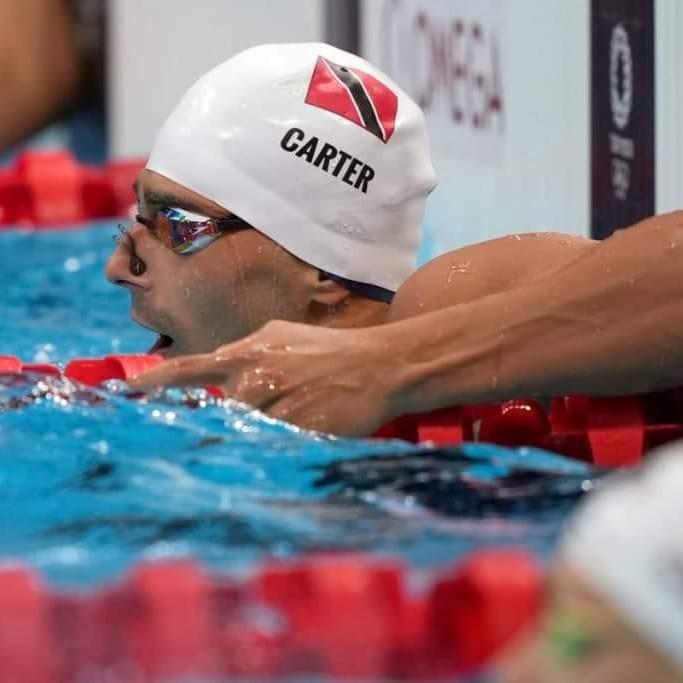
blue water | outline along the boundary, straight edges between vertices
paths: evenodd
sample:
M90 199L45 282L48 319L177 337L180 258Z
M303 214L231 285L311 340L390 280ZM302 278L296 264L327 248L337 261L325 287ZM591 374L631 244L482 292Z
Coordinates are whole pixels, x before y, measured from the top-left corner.
M525 546L544 559L549 557L558 534L578 497L599 483L599 474L578 463L540 452L475 445L460 451L428 451L397 442L335 439L303 432L239 406L173 390L139 399L118 382L96 390L79 387L66 380L23 375L0 375L0 556L18 559L38 568L53 584L88 587L117 575L139 559L193 554L218 571L243 572L267 556L288 557L307 550L355 549L399 556L412 566L430 568L455 560L472 547L502 543ZM146 350L154 337L128 320L128 294L104 281L102 270L113 245L114 224L100 224L87 229L46 232L0 231L0 285L4 293L0 329L0 354L15 354L29 361L65 363L69 358Z

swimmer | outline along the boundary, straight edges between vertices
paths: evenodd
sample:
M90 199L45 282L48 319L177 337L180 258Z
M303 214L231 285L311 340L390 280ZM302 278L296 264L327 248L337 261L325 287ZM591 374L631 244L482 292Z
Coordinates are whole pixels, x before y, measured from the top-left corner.
M141 218L152 227L158 210L184 207L209 218L239 215L245 229L229 231L201 252L176 254L139 221L128 231L135 260L121 246L108 264L108 277L132 290L134 318L160 332L161 353L175 360L139 378L137 385L220 385L225 393L289 422L338 434L367 435L398 415L463 404L539 395L636 393L683 384L683 347L677 341L683 326L683 282L680 277L683 245L683 212L654 217L600 242L550 233L509 236L449 253L413 272L424 202L435 182L422 113L386 76L358 58L323 45L260 46L237 56L203 77L181 101L160 132L147 168L138 179ZM370 109L371 117L362 120L347 86L335 70L341 64L361 91L374 78L372 97L395 95L397 109ZM318 102L320 82L330 82L336 98L327 109Z
M594 248L593 241L551 233L520 235L475 245L445 255L415 274L425 201L436 183L424 117L417 105L382 72L358 57L321 43L259 46L237 55L204 75L183 96L158 133L147 166L136 181L137 217L107 264L107 277L131 291L133 319L159 334L153 351L169 359L206 353L211 368L219 368L211 353L236 341L250 358L262 347L260 333L277 334L275 344L264 344L276 353L300 350L300 361L309 356L309 346L297 347L302 335L311 330L354 335L424 313L505 292L557 270ZM231 368L229 381L221 371L221 384L230 395L296 421L298 415L268 404L265 395L279 397L284 388L284 367L279 363ZM364 389L373 370L338 386L345 399ZM355 336L344 336L346 350L334 349L336 368L343 369L345 353L356 345ZM313 401L318 412L325 398L319 394ZM376 351L388 355L383 345Z
M585 500L580 507L564 540L550 577L546 607L537 628L509 649L499 661L497 682L504 683L671 683L683 681L683 535L677 522L683 512L683 447L680 443L667 447L652 458L642 472L621 474Z

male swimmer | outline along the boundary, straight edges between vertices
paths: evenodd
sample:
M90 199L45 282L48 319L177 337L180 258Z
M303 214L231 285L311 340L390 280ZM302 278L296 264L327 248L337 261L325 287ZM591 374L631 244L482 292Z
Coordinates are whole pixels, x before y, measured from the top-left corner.
M107 265L108 279L131 290L133 319L160 334L153 350L168 358L200 354L210 363L199 372L191 365L196 383L218 380L228 394L309 426L327 427L326 387L311 388L304 401L295 401L301 411L308 400L315 414L301 419L285 399L291 382L304 389L307 362L320 363L314 356L328 346L335 358L323 370L342 373L349 353L366 345L361 338L391 322L515 289L536 278L545 277L596 247L590 240L547 233L515 236L468 247L443 256L414 274L425 201L436 182L423 115L415 103L384 74L359 57L320 43L260 46L241 53L202 76L181 99L157 135L148 164L137 180L138 216ZM438 341L441 327L427 326L429 337L408 359L402 349L381 341L363 361L364 369L332 382L345 402L375 380L375 356L400 358L395 378L403 378ZM218 347L238 341L242 346L221 350L221 358L233 358L238 347L242 358L254 360L264 350L274 354L272 362L231 366L225 374L212 355ZM379 422L374 415L369 423L339 424L336 431L367 432ZM332 335L350 331L353 336L312 338L301 344L312 328ZM172 368L176 373L187 367L185 358ZM264 344L259 339L263 332L276 335ZM392 402L378 393L379 406ZM382 391L388 377L375 384ZM273 329L271 321L287 321Z

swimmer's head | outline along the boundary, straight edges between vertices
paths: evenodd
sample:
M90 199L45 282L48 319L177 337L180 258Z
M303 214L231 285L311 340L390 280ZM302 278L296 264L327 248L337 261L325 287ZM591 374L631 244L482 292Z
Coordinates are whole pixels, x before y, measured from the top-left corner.
M135 224L108 266L109 279L130 286L134 299L133 317L175 341L172 355L207 350L250 333L273 317L320 324L330 321L335 308L384 306L415 267L425 201L435 184L424 118L416 104L385 75L358 57L323 44L262 45L239 54L202 76L181 99L159 131L148 164L138 180L139 214L149 225ZM177 254L163 246L148 227L159 209L186 209L210 219L239 216L242 228L222 231L220 237L194 253ZM137 276L129 265L137 259L145 264Z
M389 78L361 58L324 44L263 45L243 52L208 72L189 89L161 128L146 167L235 213L299 258L328 273L394 291L414 269L425 201L436 182L430 158L424 118L418 106Z

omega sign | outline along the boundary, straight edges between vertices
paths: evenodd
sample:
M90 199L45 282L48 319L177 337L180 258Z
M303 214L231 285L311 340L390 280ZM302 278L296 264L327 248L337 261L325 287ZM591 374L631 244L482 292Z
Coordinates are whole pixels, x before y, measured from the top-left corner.
M435 135L460 156L474 156L482 160L495 160L505 128L506 103L502 69L502 3L492 0L383 0L378 39L380 43L382 66L421 106Z

